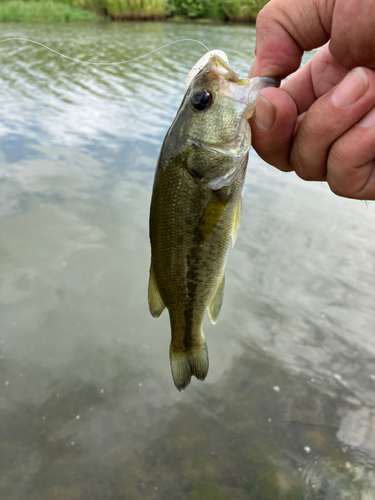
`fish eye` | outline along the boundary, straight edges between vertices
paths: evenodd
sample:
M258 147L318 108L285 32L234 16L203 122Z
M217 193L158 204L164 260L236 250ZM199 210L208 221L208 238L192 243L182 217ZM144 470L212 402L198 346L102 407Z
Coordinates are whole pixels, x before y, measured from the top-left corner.
M211 105L212 101L212 96L211 92L205 89L196 92L193 96L191 100L192 107L197 111L201 111L205 110Z

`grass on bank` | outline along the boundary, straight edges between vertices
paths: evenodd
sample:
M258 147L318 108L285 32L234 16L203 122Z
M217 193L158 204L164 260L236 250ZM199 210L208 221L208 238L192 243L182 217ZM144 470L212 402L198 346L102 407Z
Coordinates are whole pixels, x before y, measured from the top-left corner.
M202 18L226 21L253 22L259 11L269 0L40 0L25 0L0 0L0 21L69 21L98 19L96 14L120 20L133 20L142 19L159 20L174 16L183 18L198 19Z
M113 19L164 19L166 16L166 10L167 0L103 0L103 5L104 3L106 11Z
M192 18L206 18L230 21L239 21L246 22L255 20L258 13L269 0L167 0L166 11L167 15L183 15Z
M245 22L254 21L259 11L269 0L72 0L80 3L83 8L90 8L88 3L97 2L98 7L100 5L102 10L115 19L162 19L167 17L182 16L193 19L205 18L226 21L240 21Z
M74 7L66 3L57 3L52 1L26 2L19 0L8 1L0 2L0 21L14 22L17 21L36 21L40 22L47 21L61 22L72 21L80 21L97 20L101 18L96 13Z

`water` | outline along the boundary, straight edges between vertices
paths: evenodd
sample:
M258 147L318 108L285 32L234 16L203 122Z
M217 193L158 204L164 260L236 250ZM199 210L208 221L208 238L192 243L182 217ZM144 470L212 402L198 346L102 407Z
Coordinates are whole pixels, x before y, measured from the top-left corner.
M157 321L150 316L146 300L149 269L148 214L155 164L162 141L182 98L186 74L203 53L198 44L180 44L124 67L82 67L29 44L13 42L1 45L0 198L0 497L9 500L142 500L146 499L201 500L373 500L375 496L375 318L374 303L375 251L374 240L375 205L335 197L324 184L302 182L294 175L277 172L252 153L243 198L243 216L236 247L230 250L227 266L225 300L218 325L204 324L210 355L210 372L204 384L194 379L188 390L180 394L173 385L169 364L169 321L166 312ZM226 51L233 67L245 76L252 60L255 33L252 27L183 25L156 23L102 24L80 25L2 25L2 38L13 36L33 38L75 58L99 61L133 58L177 38L192 37Z

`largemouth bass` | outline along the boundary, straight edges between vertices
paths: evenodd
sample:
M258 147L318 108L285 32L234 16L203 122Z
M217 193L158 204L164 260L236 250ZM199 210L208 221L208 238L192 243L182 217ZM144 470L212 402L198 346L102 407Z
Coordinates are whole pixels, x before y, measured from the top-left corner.
M213 325L217 322L223 299L225 265L230 239L235 242L241 214L241 194L244 182L251 139L251 131L247 120L253 113L258 92L268 86L277 86L278 82L271 78L240 79L238 74L231 69L221 51L214 51L198 62L188 78L190 84L175 118L164 140L156 170L150 212L151 261L148 300L151 315L158 318L166 306L169 311L172 336L170 347L170 360L173 379L177 389L182 390L189 384L192 375L201 380L205 380L209 365L208 354L202 327L206 308Z

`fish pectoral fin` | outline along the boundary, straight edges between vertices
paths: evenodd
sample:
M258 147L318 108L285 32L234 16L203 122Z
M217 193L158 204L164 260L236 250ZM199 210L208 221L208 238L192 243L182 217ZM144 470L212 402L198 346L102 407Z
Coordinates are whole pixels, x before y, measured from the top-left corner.
M237 237L238 230L240 222L242 210L242 198L240 197L236 207L233 224L232 233L232 247L234 247Z
M218 191L211 199L206 208L200 220L197 232L197 243L200 244L204 242L210 235L213 231L217 225L221 218L225 208L230 198L222 196Z
M152 316L156 318L159 317L165 308L165 305L161 297L155 277L152 264L151 262L150 272L148 292L148 299L149 309Z
M246 154L246 149L248 150L249 146L248 144L245 149L239 154L233 151L229 156L231 158L229 167L219 169L212 169L207 176L202 177L201 181L205 187L205 189L219 190L223 187L232 185L239 177L242 173L244 168L246 168L248 160L248 154ZM220 150L214 149L216 153L220 154ZM228 158L228 152L223 154Z
M223 296L225 283L225 277L223 273L215 291L212 299L208 307L208 311L209 317L213 325L217 323L222 304L223 300Z

